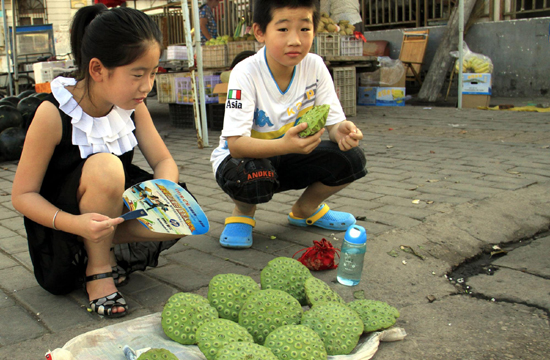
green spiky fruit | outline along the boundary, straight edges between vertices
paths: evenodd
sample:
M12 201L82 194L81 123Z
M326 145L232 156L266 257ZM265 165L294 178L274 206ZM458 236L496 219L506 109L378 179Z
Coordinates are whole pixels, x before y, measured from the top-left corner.
M172 353L169 350L161 348L153 348L140 355L137 359L138 360L178 360L178 358Z
M314 277L310 277L305 282L305 290L307 302L310 306L316 305L317 303L326 302L332 302L345 303L341 296L329 287L330 286L321 280Z
M303 314L302 320L302 324L308 326L318 334L323 341L328 355L346 355L350 353L358 343L360 335L363 333L363 322L357 313L345 305L337 302L326 302L317 304Z
M199 295L191 293L185 293L181 292L173 295L169 298L163 309L161 322L163 330L168 337L177 342L184 345L189 345L196 344L196 332L198 328L206 322L211 321L218 318L218 314L215 308L210 305L207 299Z
M226 345L233 342L253 342L253 338L244 327L230 320L224 319L216 319L203 324L197 329L196 336L198 347L208 360L214 360L219 350L221 350Z
M325 126L330 108L330 105L326 104L324 105L319 105L315 106L304 114L300 119L296 125L298 125L304 122L308 122L308 127L304 130L299 133L299 137L306 137L314 134L321 130Z
M317 333L307 326L303 325L289 325L282 326L270 333L266 338L264 346L270 349L278 359L286 359L290 360L294 359L313 360L327 360L327 352L322 340Z
M261 285L262 289L275 289L287 292L299 301L302 306L307 304L304 286L305 281L312 276L310 271L307 267L297 260L289 257L278 257L268 262L267 266L261 271Z
M251 342L234 342L227 345L221 349L215 359L218 360L250 360L254 359L269 360L279 360L268 348Z
M210 303L218 312L220 317L237 322L239 313L242 306L250 294L260 290L258 284L249 276L237 274L218 274L212 278L209 284L207 297Z
M239 324L247 329L247 331L254 337L254 342L263 345L267 335L279 327L285 325L294 325L300 323L303 312L301 305L296 299L284 291L271 289L257 291L251 294L243 306L239 314Z
M351 309L357 312L364 324L364 332L370 332L388 328L395 324L397 319L400 315L399 311L395 308L384 302L380 301L364 299L358 299L347 304Z

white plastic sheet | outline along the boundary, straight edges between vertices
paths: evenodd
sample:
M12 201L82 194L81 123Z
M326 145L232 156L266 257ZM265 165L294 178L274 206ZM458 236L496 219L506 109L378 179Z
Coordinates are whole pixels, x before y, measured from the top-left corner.
M182 345L172 340L165 335L161 325L161 312L115 324L77 336L66 343L62 349L57 349L47 354L51 358L45 357L49 360L127 360L122 349L127 346L139 353L139 349L152 348L164 348L175 354L179 359L194 360L207 360L196 345ZM401 340L407 335L403 328L392 328L379 332L375 332L362 337L359 344L350 355L329 356L328 360L367 360L372 358L378 349L380 342Z

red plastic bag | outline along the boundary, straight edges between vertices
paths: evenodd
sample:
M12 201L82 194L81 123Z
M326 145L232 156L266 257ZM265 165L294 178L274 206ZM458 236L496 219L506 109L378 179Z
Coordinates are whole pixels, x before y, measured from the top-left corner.
M305 251L298 260L310 270L320 270L335 269L338 265L334 263L336 253L339 259L339 249L333 247L333 245L327 240L324 238L320 241L313 240L314 246L297 251L293 256L293 258L299 253L305 250Z

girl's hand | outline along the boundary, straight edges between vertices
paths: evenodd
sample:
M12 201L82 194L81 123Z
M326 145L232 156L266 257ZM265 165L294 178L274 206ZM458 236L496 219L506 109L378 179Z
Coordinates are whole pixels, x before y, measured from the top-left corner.
M120 217L114 218L114 219L104 215L96 213L87 213L78 216L79 228L84 230L78 235L95 243L102 242L104 238L112 234L116 230L116 226L124 221L124 219Z
M358 146L361 139L363 139L363 135L361 131L357 128L353 122L345 120L338 125L337 130L335 137L339 146L340 150L346 151Z
M309 154L320 144L321 140L321 136L325 130L324 128L315 134L304 138L301 138L298 134L302 131L306 129L308 125L307 123L302 123L291 128L286 132L283 138L285 145L288 150L288 153Z

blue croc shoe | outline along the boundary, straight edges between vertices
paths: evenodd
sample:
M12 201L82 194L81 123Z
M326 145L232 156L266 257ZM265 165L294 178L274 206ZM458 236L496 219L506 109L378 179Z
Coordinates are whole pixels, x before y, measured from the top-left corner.
M256 223L254 218L247 216L232 216L225 219L225 227L220 237L220 245L227 248L240 249L249 248L253 245L252 230L255 226Z
M349 213L330 210L329 206L325 203L323 203L316 212L306 219L295 217L292 212L288 215L288 220L290 224L303 227L311 226L315 226L326 229L338 231L343 231L348 229L348 228L356 223L355 217Z

